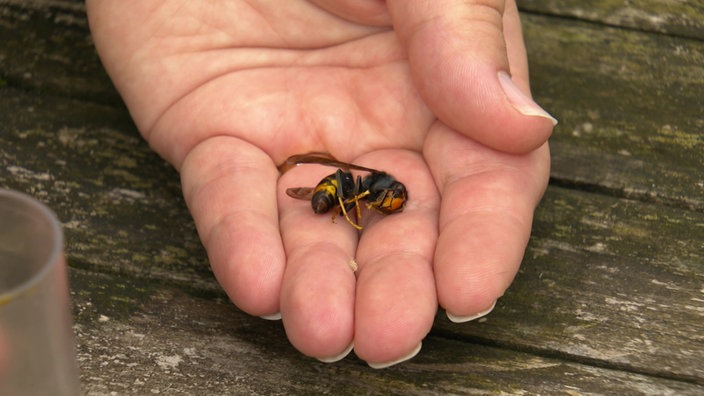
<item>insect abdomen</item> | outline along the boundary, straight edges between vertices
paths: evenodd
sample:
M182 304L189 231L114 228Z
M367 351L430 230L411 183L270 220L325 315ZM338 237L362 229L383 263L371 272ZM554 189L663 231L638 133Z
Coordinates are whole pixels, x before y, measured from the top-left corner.
M337 204L337 198L336 200L338 184L334 173L325 178L315 187L311 201L311 205L315 213L320 214L328 212L331 208Z

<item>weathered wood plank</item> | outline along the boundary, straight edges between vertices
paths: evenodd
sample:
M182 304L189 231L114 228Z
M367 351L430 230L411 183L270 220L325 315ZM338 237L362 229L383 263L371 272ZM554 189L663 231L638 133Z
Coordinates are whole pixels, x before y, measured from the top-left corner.
M565 189L550 188L536 215L534 233L519 275L494 312L484 321L464 326L451 325L446 319L435 321L438 328L453 334L481 339L507 347L563 356L604 366L696 382L704 384L704 259L704 214Z
M177 174L151 151L139 137L98 62L89 39L81 1L0 2L0 34L17 42L0 47L0 184L33 193L57 210L67 232L67 248L75 286L82 365L91 393L123 392L126 386L146 392L152 389L187 393L199 388L220 391L272 393L323 392L348 393L381 389L393 393L540 392L549 391L611 393L702 393L704 358L704 258L702 111L704 49L701 41L606 27L574 20L526 14L525 26L536 98L562 120L553 138L553 180L560 184L643 201L639 202L551 186L536 216L535 232L517 280L487 320L457 327L440 315L420 357L394 369L375 373L354 358L329 367L301 357L286 342L279 325L250 318L231 307L213 279L180 194ZM102 106L65 97L110 104ZM261 372L272 372L263 382Z
M89 394L148 394L152 393L183 394L363 394L401 394L406 395L488 393L531 394L549 393L620 394L697 394L704 391L700 385L591 366L532 354L470 343L432 335L425 340L425 347L419 356L411 362L385 370L375 370L353 357L334 364L325 364L299 354L286 342L280 324L246 316L232 307L223 296L199 294L142 280L72 270L79 360L85 392Z
M122 102L107 75L104 71L95 51L88 27L84 2L80 0L57 1L37 0L0 0L0 36L2 40L0 47L0 87L7 85L40 92L69 97L87 99L95 102L121 106Z
M73 266L111 272L126 272L138 276L198 283L205 288L217 288L181 193L178 174L152 151L137 132L125 110L62 98L32 95L5 87L0 92L1 125L0 130L0 185L28 192L45 202L57 212L66 232L66 249Z
M704 298L702 294L704 253L704 214L668 207L551 187L536 215L534 235L521 273L493 315L480 325L450 326L444 318L438 320L438 329L465 337L479 337L487 342L548 355L559 354L609 367L626 367L633 371L704 383ZM64 99L38 98L17 92L12 96L0 95L0 105L10 110L10 130L0 135L0 166L11 171L0 175L0 184L34 193L55 208L66 228L69 262L74 267L159 280L212 292L218 291L180 195L176 174L141 141L125 113L108 108Z
M700 39L704 39L704 3L700 0L641 0L637 1L619 0L602 0L596 1L570 0L517 0L520 10L574 18L603 24L664 33Z
M628 197L680 206L700 211L704 209L704 125L704 42L604 27L581 22L529 15L526 19L525 30L536 99L561 120L551 140L553 161L552 177L562 183L584 185L590 188Z

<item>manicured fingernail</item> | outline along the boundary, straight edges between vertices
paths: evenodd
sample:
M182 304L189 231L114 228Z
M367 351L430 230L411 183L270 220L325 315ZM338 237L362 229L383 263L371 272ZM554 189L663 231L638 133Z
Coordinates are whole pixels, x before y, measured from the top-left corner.
M551 115L537 104L528 96L519 89L512 80L509 74L504 71L498 71L498 78L501 86L507 98L514 108L522 114L529 116L537 116L545 118L552 122L553 126L557 125L558 121Z
M343 352L337 355L332 357L322 358L316 358L320 361L326 363L333 363L341 360L347 356L353 349L354 347L354 343L351 343Z
M263 319L275 321L273 320L281 320L282 317L280 312L279 312L269 315L267 315L259 316Z
M495 300L493 304L488 309L472 315L465 316L461 316L455 315L446 310L446 314L450 321L457 323L463 323L478 319L490 313L495 307L496 301Z
M389 367L403 362L409 360L417 355L420 351L422 347L422 342L408 354L398 359L394 360L390 362L376 363L367 363L372 368L377 369L381 369Z

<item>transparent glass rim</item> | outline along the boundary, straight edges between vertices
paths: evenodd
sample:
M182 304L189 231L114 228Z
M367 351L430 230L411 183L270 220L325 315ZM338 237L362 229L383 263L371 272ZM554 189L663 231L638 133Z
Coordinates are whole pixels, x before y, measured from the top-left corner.
M60 223L57 216L50 208L33 197L25 193L3 188L0 188L0 198L9 198L13 201L18 202L31 208L39 212L41 216L48 220L51 231L53 245L46 259L41 265L41 269L17 286L4 291L0 291L0 305L1 305L33 289L35 285L42 281L58 262L63 252L64 237Z

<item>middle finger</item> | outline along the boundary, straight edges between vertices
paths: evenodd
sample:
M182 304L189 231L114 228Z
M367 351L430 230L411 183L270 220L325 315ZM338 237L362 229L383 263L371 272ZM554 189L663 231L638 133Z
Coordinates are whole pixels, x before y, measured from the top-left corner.
M334 208L327 214L314 214L310 201L293 199L284 192L291 187L314 186L324 177L334 172L335 168L310 164L296 167L284 173L279 181L278 195L281 233L287 260L281 291L281 315L287 335L292 344L304 354L324 360L331 360L335 357L342 357L349 351L353 339L354 323L355 275L352 267L358 238L357 231L342 216L337 216L335 222L331 221L333 213L340 209Z

